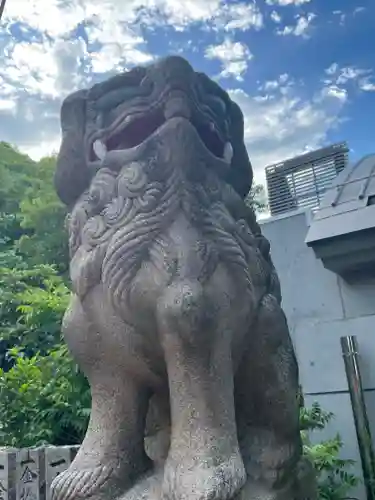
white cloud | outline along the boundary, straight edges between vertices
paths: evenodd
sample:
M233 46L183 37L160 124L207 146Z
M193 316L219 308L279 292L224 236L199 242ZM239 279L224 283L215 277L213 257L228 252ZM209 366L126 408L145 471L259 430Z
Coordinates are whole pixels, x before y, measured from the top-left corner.
M332 75L336 73L337 72L339 65L335 62L330 65L325 71L327 74Z
M56 37L68 32L74 28L85 16L85 11L80 2L62 2L58 0L14 0L6 3L6 7L2 22L6 23L15 22L20 22L25 24L42 33L47 33L52 37Z
M14 100L8 99L0 98L0 112L12 113L13 114L16 108L16 103Z
M337 16L339 19L339 23L342 27L345 23L345 19L346 21L347 14L340 10L335 10L334 12L333 10L333 15Z
M370 79L363 79L359 84L360 89L364 91L368 91L372 92L375 91L375 83L370 81L368 80Z
M142 64L151 60L151 55L143 49L144 41L137 31L130 26L121 23L114 9L115 3L106 0L100 5L94 0L87 1L79 0L62 2L58 0L15 0L7 3L4 20L8 32L14 23L21 23L22 29L29 41L15 43L14 39L9 36L3 52L0 56L0 85L2 80L12 86L13 95L20 92L32 95L42 95L57 98L85 84L88 76L92 72L102 73L135 64ZM85 29L89 44L96 44L96 52L89 52L84 40L71 37L71 31L85 20ZM134 8L136 4L135 0L130 0L131 5L121 10L122 14L127 13L129 20L136 20Z
M91 55L92 72L97 73L106 73L110 71L130 69L129 68L134 65L140 65L149 63L153 60L153 56L148 52L140 50L135 47L127 51L124 59L123 47L117 43L108 43L99 50Z
M353 84L363 91L375 91L375 82L374 84L375 77L371 69L366 69L350 66L340 67L335 61L324 71L329 77L324 81L327 83L339 87L339 86L344 87L349 84Z
M253 57L249 49L244 43L232 41L227 37L222 44L216 45L211 45L206 48L205 55L208 59L218 59L221 63L223 68L219 76L222 78L233 77L238 80L242 80L242 75L246 72L248 65L248 61Z
M217 13L220 9L222 1L218 0L187 0L183 2L180 2L172 0L159 0L154 1L150 0L144 3L151 12L153 6L155 11L158 10L164 15L168 24L179 26L186 26L195 22L205 22L216 16Z
M364 12L366 10L365 7L361 6L359 6L355 8L353 12L353 16L354 15Z
M283 73L273 80L267 80L259 86L259 90L262 92L276 91L277 89L280 94L286 94L294 83L294 81L287 73Z
M142 0L130 0L120 3L119 0L105 0L101 1L95 0L67 0L63 1L59 0L14 0L7 3L4 15L4 23L15 21L21 22L42 33L46 33L52 37L58 37L67 34L72 30L76 28L78 24L84 21L96 24L103 24L103 31L106 31L105 25L108 19L113 19L115 24L126 20L129 24L134 23L137 19L137 14L144 3ZM145 3L155 4L155 2L149 0Z
M28 0L12 0L7 3L3 18L2 36L0 40L0 136L27 149L35 157L56 147L59 130L58 114L61 100L68 92L91 83L96 74L101 74L103 79L110 72L150 62L155 56L148 47L142 29L152 30L156 27L168 27L175 30L185 30L194 25L206 30L231 33L251 29L259 30L263 25L263 17L255 1L240 1L230 4L222 0L126 0ZM245 45L232 43L234 53L230 59L228 54L217 53L223 64L222 76L233 76L239 78L247 68L247 61L252 57ZM29 41L18 42L12 35L12 27L16 24L23 33L23 38ZM78 26L85 32L89 44L73 36Z
M228 31L236 29L242 30L252 28L259 29L263 24L263 19L259 9L254 1L250 2L245 1L241 2L228 4L225 0L187 0L183 2L179 0L132 0L137 5L134 9L138 14L138 19L149 24L167 24L177 29L181 30L194 23L202 23L214 29L224 29ZM117 3L122 4L122 0L117 0ZM141 4L144 8L139 8Z
M266 0L266 3L269 5L290 6L289 5L299 6L306 3L308 3L312 0Z
M296 17L297 21L294 26L289 25L284 27L277 30L277 34L285 36L290 35L296 36L300 36L304 38L309 37L308 33L312 20L317 16L313 13L309 13L305 15L301 15Z
M339 73L337 77L337 84L344 84L351 80L356 80L361 76L367 74L367 71L362 69L351 67L344 67L339 70Z
M347 90L339 87L338 86L333 84L330 84L325 87L324 91L327 96L331 96L343 101L344 102L347 100L348 94Z
M263 89L267 91L272 90L274 90L278 88L279 86L279 82L276 80L268 80L270 81L266 81L263 86Z
M91 54L92 72L105 73L109 71L128 68L133 65L144 64L150 62L153 58L149 51L143 48L145 45L145 39L132 27L118 23L115 17L108 17L104 20L95 16L94 20L85 30L90 44L99 44L99 49Z
M59 132L58 114L61 100L68 92L91 83L96 74L102 74L101 79L111 72L150 62L155 56L148 47L142 29L152 30L156 27L168 27L175 30L186 30L194 24L207 31L231 33L251 29L260 30L263 25L263 17L255 1L239 1L231 4L223 0L139 0L30 0L12 0L7 3L2 21L3 27L0 43L0 137L26 148L34 157L57 147ZM216 53L223 66L222 77L233 76L239 79L246 70L251 55L246 46L240 43L232 43L231 47L234 51L231 57L223 52ZM12 28L16 23L27 41L18 42L12 35ZM73 36L78 26L85 32L88 43ZM214 58L214 49L210 54Z
M0 55L0 66L11 74L13 84L18 78L28 92L36 92L43 87L43 92L53 95L59 90L54 83L60 62L56 59L61 51L56 45L67 39L80 23L84 23L89 44L97 46L95 52L88 52L86 47L81 47L82 53L78 56L76 47L72 47L72 57L84 58L85 67L97 74L150 62L153 57L141 32L142 24L151 29L160 26L168 26L177 30L183 30L199 22L204 29L231 31L235 30L260 29L263 25L263 17L255 2L239 2L229 4L224 0L151 0L66 0L14 0L8 3L3 19L5 30L9 32L12 24L18 23L31 40L33 44L25 43L12 47L13 41L9 35L9 46L4 48L3 56ZM236 58L229 69L230 74L241 74L247 67ZM39 34L38 39L31 39L36 35L30 31L35 29ZM77 83L73 78L71 90ZM13 65L8 62L14 57ZM11 48L12 54L7 53ZM67 50L64 57L68 57Z
M151 30L162 27L182 31L194 26L214 33L216 40L224 34L223 43L209 45L205 50L199 41L189 33L193 49L202 52L209 59L219 61L222 67L220 78L232 77L241 81L253 56L245 43L235 40L235 31L260 30L264 25L263 15L255 1L194 0L9 0L3 21L6 38L0 50L0 137L10 141L36 158L56 151L59 145L59 109L62 97L73 89L90 83L94 73L100 73L103 80L109 72L151 61L155 54L145 38L146 29ZM304 98L292 77L285 73L264 82L253 96L240 89L231 90L231 95L241 106L245 115L246 141L258 180L262 180L261 171L265 165L301 153L307 148L319 147L324 141L328 131L338 123L340 112L347 99L347 91L342 83L337 83L338 77L350 79L347 71L342 72L338 66L327 74L327 80L322 88ZM305 37L314 15L310 13L303 16L299 15L294 26L286 26L279 34ZM310 0L266 0L266 4L278 7L307 5ZM16 22L30 41L17 43L12 37L10 27ZM361 74L357 79L363 90L374 90L368 74ZM72 39L71 33L80 24L86 33L88 44L82 39ZM271 8L270 18L281 27L281 14Z
M24 22L41 32L46 32L51 36L60 36L75 28L79 22L91 20L103 26L108 20L113 20L112 24L125 22L128 26L140 23L156 25L161 24L166 24L179 29L184 28L194 23L210 23L224 27L228 30L235 29L243 29L262 26L262 16L255 2L241 2L229 5L223 0L186 0L182 2L178 0L119 0L67 0L63 2L59 0L13 0L12 2L8 2L4 17L5 22L14 19ZM108 31L104 25L102 30L110 35L112 31ZM112 33L112 40L116 33Z
M323 145L326 139L328 132L340 123L339 115L347 98L341 92L335 93L333 89L324 86L308 98L302 98L297 87L291 86L286 94L280 95L273 92L259 96L251 96L241 89L230 90L231 97L240 105L245 117L245 138L249 156L252 162L257 182L264 182L264 168L268 165L294 156ZM274 81L280 82L280 77Z
M272 11L270 15L271 19L276 23L280 23L282 19L279 13L275 11Z
M46 38L41 42L21 42L8 46L8 56L0 57L0 79L12 88L12 92L16 93L19 85L23 92L34 95L42 95L56 97L63 95L78 87L84 81L84 74L79 71L80 59L87 55L85 44L81 39L70 41L59 40L54 43Z
M246 30L252 28L257 29L257 30L263 27L263 17L259 9L255 3L240 3L238 4L224 5L221 12L218 17L217 24L220 27L220 20L225 30L228 31L236 29L241 30Z
M345 26L346 22L353 18L359 14L365 12L366 8L362 6L359 6L354 8L351 12L347 11L345 12L342 10L335 10L331 13L338 18L340 26Z
M56 138L36 143L26 144L22 149L22 151L27 153L33 160L37 161L46 156L54 155L58 153L60 145L60 137L54 137Z

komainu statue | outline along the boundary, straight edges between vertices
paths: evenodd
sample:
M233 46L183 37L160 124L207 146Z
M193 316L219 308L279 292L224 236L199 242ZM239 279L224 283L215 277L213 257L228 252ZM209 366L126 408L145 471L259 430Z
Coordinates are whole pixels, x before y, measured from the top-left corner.
M68 225L71 262L70 268L73 296L63 321L63 333L71 352L90 382L92 397L92 412L86 435L72 466L53 481L52 490L53 499L194 500L315 500L315 481L308 464L303 460L299 425L298 368L282 306L278 277L271 261L269 243L262 235L252 209L243 202L252 184L252 170L245 147L243 117L239 108L220 87L203 74L196 72L182 57L170 56L146 67L139 67L66 97L61 110L62 143L58 157L55 184L59 196L69 209Z

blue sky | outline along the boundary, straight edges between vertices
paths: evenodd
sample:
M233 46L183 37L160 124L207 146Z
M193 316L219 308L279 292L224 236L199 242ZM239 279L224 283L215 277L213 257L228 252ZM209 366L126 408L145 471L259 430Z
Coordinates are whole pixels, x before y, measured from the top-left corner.
M114 72L151 61L166 54L178 53L186 57L196 69L203 71L220 83L241 106L245 117L245 139L257 180L263 182L265 165L335 141L348 140L352 160L375 150L375 0L261 0L254 1L186 0L8 0L0 31L0 140L8 141L36 158L57 150L59 142L59 107L64 96L74 90L104 79Z

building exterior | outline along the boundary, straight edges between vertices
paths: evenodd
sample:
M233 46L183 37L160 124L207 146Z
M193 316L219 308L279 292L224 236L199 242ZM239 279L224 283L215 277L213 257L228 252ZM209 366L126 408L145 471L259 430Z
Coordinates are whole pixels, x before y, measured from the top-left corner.
M373 439L375 435L375 155L370 155L354 165L339 163L339 174L327 187L317 206L315 201L310 206L316 210L302 206L307 198L295 198L296 191L292 192L297 203L287 209L285 203L280 213L260 222L263 233L270 241L273 260L279 274L282 288L283 306L287 316L300 368L301 383L305 394L305 404L310 405L317 400L324 409L335 413L335 420L317 438L333 436L339 431L344 443L343 455L357 461L357 473L361 474L361 465L352 409L339 337L350 335L357 336L365 398ZM366 496L364 488L360 486L351 496L364 500ZM274 193L273 215L281 205ZM287 175L294 174L290 162ZM295 160L295 170L299 169L299 161ZM316 185L323 185L323 181L316 179ZM285 168L282 174L285 180Z
M330 186L333 180L348 164L348 145L344 142L336 144L275 164L266 167L266 176L270 211L271 215L277 215L288 212L293 209L297 208L308 207L314 209L319 205L325 192Z

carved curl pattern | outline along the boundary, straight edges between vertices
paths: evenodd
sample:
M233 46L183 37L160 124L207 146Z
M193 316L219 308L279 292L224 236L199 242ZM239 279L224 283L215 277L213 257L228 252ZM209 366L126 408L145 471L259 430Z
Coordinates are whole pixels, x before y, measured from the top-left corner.
M222 203L216 202L211 207L207 217L204 221L203 229L205 234L214 241L220 257L222 260L236 269L243 276L249 289L251 288L251 280L248 271L248 265L246 255L238 241L238 230L235 222Z
M126 305L126 292L133 277L155 239L170 220L178 205L178 169L173 169L172 174L166 169L159 181L148 181L144 165L133 161L121 169L117 174L113 171L105 168L99 170L93 180L89 190L81 197L71 215L69 224L70 236L70 247L72 256L71 269L72 281L75 290L82 298L90 288L101 280L111 290L110 297L115 307L121 311Z
M89 219L99 214L102 208L112 199L116 180L115 173L109 169L104 168L99 170L93 179L88 190L83 193L77 202L72 212L69 217L68 223L69 235L69 246L71 258L73 257L78 248L84 243L84 228Z
M155 239L170 222L179 205L178 172L176 168L170 177L165 182L164 186L151 183L142 196L134 200L136 207L134 218L126 224L123 223L113 237L105 255L102 268L103 281L110 293L110 298L115 308L123 315L128 301L127 293L129 285Z
M118 173L106 168L100 169L94 178L89 189L81 198L73 211L70 221L70 237L72 258L72 278L74 287L79 295L85 295L90 288L101 280L110 292L110 298L115 308L122 314L126 314L130 284L144 259L152 259L159 268L165 267L162 253L166 244L162 232L170 223L178 208L182 209L193 224L200 227L205 240L198 249L203 266L202 273L208 277L213 271L219 259L231 266L241 277L249 293L253 293L254 285L263 286L267 280L264 258L258 248L258 242L246 219L238 219L229 210L222 196L225 189L224 183L212 172L207 171L202 183L181 182L179 168L171 168L161 173L162 179L149 181L144 164L136 161L124 166ZM257 283L253 282L255 275Z
M140 194L145 188L147 184L147 177L144 171L144 167L141 163L137 162L131 162L122 169L119 176L117 180L117 191L118 195L128 198L137 198Z

